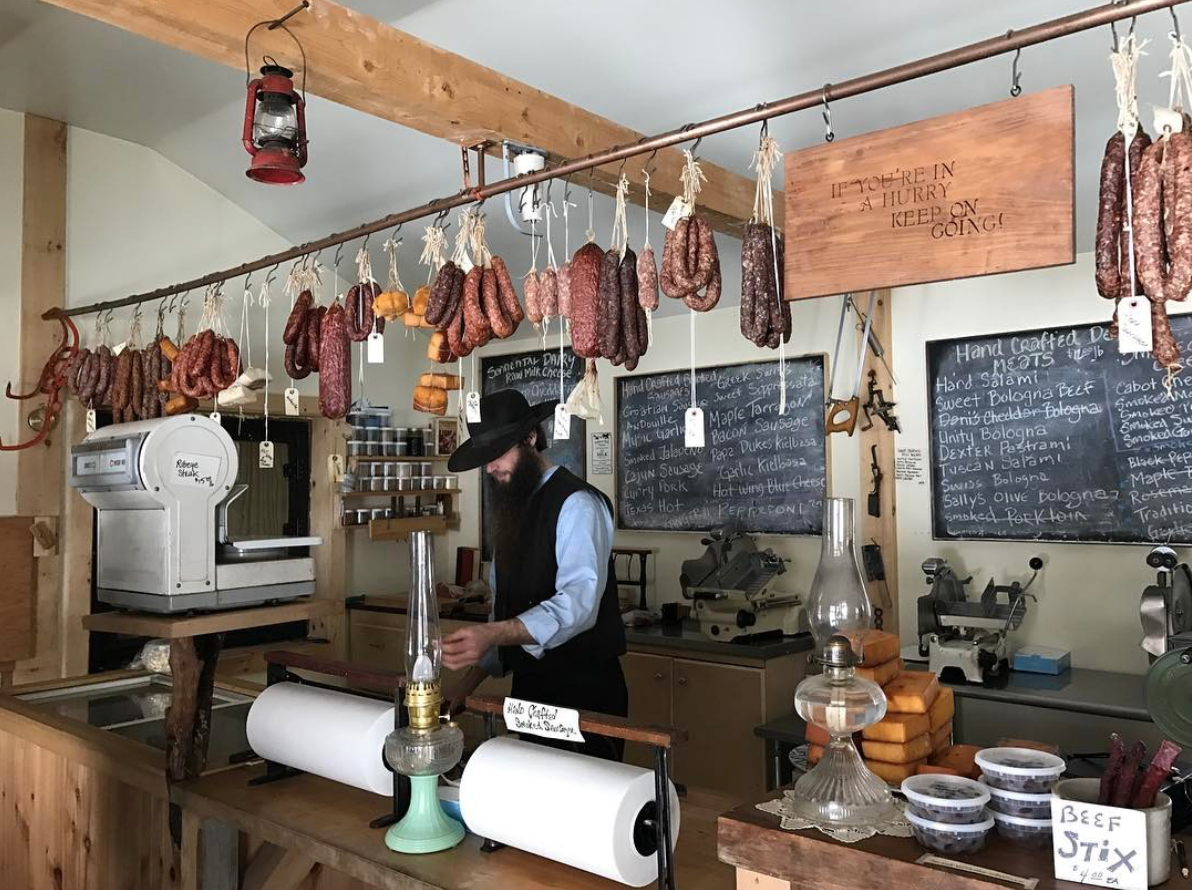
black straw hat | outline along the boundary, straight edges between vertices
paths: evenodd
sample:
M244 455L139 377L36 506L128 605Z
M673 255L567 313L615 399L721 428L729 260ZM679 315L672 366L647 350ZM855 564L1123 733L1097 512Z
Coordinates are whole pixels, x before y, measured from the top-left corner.
M559 401L555 398L531 407L523 394L514 389L504 389L480 399L480 421L467 423L470 436L449 458L448 467L451 472L462 472L480 467L499 457L522 440L544 420L552 416Z

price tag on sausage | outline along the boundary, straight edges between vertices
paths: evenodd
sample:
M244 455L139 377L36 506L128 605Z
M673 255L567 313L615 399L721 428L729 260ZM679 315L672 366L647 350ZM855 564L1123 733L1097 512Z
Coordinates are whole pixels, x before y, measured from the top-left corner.
M465 253L462 258L459 267L465 274L471 271L474 266L474 263L470 256Z
M93 409L88 409L86 413L85 424L86 433L90 434L96 431L97 425L97 420L96 411Z
M570 438L570 415L565 404L561 403L555 406L554 420L553 439L556 441L566 440Z
M274 465L274 442L267 440L259 442L258 464L260 469L272 469Z
M367 362L371 364L384 364L384 342L383 335L374 329L369 335L367 339Z
M299 393L297 389L292 386L284 390L284 413L288 416L299 416L300 412L299 407Z
M465 400L465 418L468 423L477 423L481 421L480 400L479 392L471 391L467 393Z
M1154 130L1160 134L1168 133L1172 134L1182 132L1183 124L1183 113L1170 108L1156 107L1153 113Z
M1118 338L1119 352L1123 354L1136 353L1151 353L1153 345L1153 332L1150 300L1137 296L1121 300L1118 306L1118 320L1119 334Z
M675 197L667 212L663 217L662 224L670 230L674 229L678 221L691 215L692 211L692 206L680 197Z
M1055 875L1058 880L1129 890L1145 890L1148 885L1146 814L1142 811L1053 798L1052 805L1052 837Z
M112 352L113 356L118 356L124 351L127 346L127 340L112 347Z
M217 411L213 411L209 416L211 421L217 424L221 424L221 414Z
M702 409L695 407L690 407L685 413L685 448L705 448L705 438L704 415Z

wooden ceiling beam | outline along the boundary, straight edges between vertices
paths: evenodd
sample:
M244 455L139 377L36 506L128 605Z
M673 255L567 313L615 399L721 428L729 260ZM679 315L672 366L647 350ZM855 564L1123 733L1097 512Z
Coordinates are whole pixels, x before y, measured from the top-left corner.
M304 46L309 68L307 87L309 93L463 146L506 139L543 148L551 158L575 159L612 146L637 141L642 134L329 0L315 0L310 8L287 21ZM41 0L49 4L100 21L172 48L240 70L244 64L244 37L257 21L286 14L294 0L203 0ZM716 229L736 236L753 212L754 180L701 161L707 179L698 200ZM681 151L666 148L655 157L650 178L651 206L663 210L680 191ZM252 58L268 53L288 62L294 55L293 43L279 31L259 30L253 36ZM592 186L608 195L615 191L620 164L595 169ZM642 203L642 163L625 164L635 203ZM784 206L779 193L774 202L776 212ZM585 175L576 184L587 186Z

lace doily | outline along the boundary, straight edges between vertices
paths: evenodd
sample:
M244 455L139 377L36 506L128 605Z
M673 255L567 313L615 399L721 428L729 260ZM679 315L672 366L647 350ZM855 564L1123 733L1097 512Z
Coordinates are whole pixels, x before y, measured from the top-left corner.
M788 790L782 798L755 805L758 810L780 817L782 830L795 831L815 829L842 843L855 843L878 834L894 837L911 837L913 833L909 822L904 816L905 802L895 799L894 803L898 815L889 822L877 826L861 827L842 827L797 815L793 807L793 791Z

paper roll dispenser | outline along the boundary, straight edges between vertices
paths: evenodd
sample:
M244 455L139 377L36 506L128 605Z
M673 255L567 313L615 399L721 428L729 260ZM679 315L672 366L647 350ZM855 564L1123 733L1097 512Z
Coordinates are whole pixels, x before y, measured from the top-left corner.
M119 606L166 613L199 609L220 609L294 598L314 593L314 564L304 549L322 543L319 537L230 539L227 529L227 508L248 486L234 484L239 469L236 445L221 425L202 415L192 414L107 426L91 434L71 449L69 482L96 511L96 592L101 601Z

